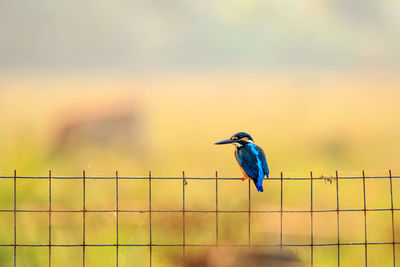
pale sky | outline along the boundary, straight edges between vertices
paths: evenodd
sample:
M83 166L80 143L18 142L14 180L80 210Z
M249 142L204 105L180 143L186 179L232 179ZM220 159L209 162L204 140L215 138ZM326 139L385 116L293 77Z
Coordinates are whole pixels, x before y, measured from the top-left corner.
M131 1L84 1L64 0L14 1L0 0L0 71L40 70L49 71L110 70L114 71L181 70L210 70L287 68L302 69L326 69L366 67L396 69L400 68L400 5L398 1L366 0L284 1L234 0L152 1L137 0Z

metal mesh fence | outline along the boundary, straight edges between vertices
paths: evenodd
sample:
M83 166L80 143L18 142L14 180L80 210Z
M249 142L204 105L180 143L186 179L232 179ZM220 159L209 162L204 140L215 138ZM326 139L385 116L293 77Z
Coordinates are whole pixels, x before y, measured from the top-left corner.
M0 244L0 247L13 247L13 265L18 267L17 255L19 247L48 247L48 266L52 265L52 247L81 247L83 255L82 267L86 265L86 247L116 247L116 259L115 266L119 266L119 247L149 247L149 265L153 266L153 247L181 247L184 261L187 247L281 247L310 247L310 265L314 266L314 247L337 247L337 267L341 264L340 250L341 246L364 246L365 267L368 265L368 245L391 245L393 250L393 265L396 266L396 258L395 245L400 243L395 240L395 225L394 212L400 209L393 206L393 179L400 179L400 176L392 176L390 169L387 176L366 176L364 170L361 176L339 176L336 170L336 176L330 178L336 185L336 209L315 209L313 196L315 192L314 185L315 180L320 180L324 177L313 177L312 171L309 177L287 178L281 173L280 177L270 177L266 180L275 180L280 181L280 209L262 210L252 210L251 181L248 181L248 208L244 210L223 210L219 208L219 181L227 181L240 180L240 178L219 178L217 171L214 177L185 177L184 171L181 177L152 177L151 171L147 177L120 177L117 170L114 177L89 177L84 170L82 176L76 177L55 176L49 171L48 176L18 176L16 171L10 176L0 176L0 179L11 179L13 183L13 209L2 209L0 213L13 213L13 223L9 230L13 232L13 243L7 244ZM27 244L19 243L17 239L17 213L48 213L48 242L44 244ZM54 244L52 237L52 214L59 212L82 213L82 243L76 244ZM17 209L17 183L18 179L43 179L48 181L48 209ZM172 213L182 213L182 239L181 244L158 244L153 242L152 219L152 213ZM119 214L127 212L147 213L149 221L149 242L142 244L129 244L120 242ZM86 217L89 212L108 213L112 212L116 214L115 232L116 236L115 243L109 244L92 244L87 242L86 237L87 224ZM82 209L59 210L52 209L52 181L57 179L64 180L82 180ZM188 243L186 239L186 213L208 213L215 214L215 242L210 244L196 244ZM152 209L152 180L182 180L182 188L176 190L182 190L182 209L174 210ZM115 180L115 209L103 210L87 210L86 205L86 184L88 180L101 180L99 179ZM247 244L220 244L219 217L220 213L242 213L247 214ZM263 244L252 242L251 236L252 228L252 216L256 213L280 213L280 233L279 243L269 244ZM209 210L202 210L186 209L186 194L185 186L188 180L209 181L215 181L215 209ZM148 180L148 209L119 209L119 184L121 180ZM284 243L283 227L284 229L283 217L284 213L304 213L310 215L310 236L309 243ZM391 222L392 242L370 242L367 233L367 213L376 211L391 211ZM284 184L286 180L297 181L310 184L310 209L292 210L284 210ZM341 241L340 213L353 212L363 212L364 242L345 242ZM383 179L389 181L390 189L390 208L367 208L366 189L365 184L368 179ZM344 209L339 206L340 180L357 180L362 181L363 189L363 209ZM336 213L336 227L337 231L336 242L324 243L314 241L314 213Z

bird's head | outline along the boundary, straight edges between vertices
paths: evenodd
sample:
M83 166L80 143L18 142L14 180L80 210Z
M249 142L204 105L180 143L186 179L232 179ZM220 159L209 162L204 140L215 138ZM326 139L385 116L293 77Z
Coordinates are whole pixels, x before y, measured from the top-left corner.
M244 132L240 132L233 135L233 136L228 139L215 143L217 145L228 144L232 144L238 147L240 147L247 144L248 143L254 143L254 142L251 136L248 134Z

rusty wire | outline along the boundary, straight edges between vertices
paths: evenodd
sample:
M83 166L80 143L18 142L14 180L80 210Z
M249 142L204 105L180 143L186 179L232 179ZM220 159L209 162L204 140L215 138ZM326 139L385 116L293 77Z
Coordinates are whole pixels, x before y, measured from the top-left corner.
M82 247L83 255L82 266L85 266L86 247L116 247L116 266L118 267L119 247L149 247L149 265L152 266L152 247L182 247L183 257L182 261L184 265L185 247L281 247L310 247L310 266L314 265L314 247L337 246L337 266L340 266L340 246L364 246L365 267L368 265L368 245L393 245L393 265L396 266L395 245L400 243L395 241L394 210L399 212L400 208L394 208L393 201L393 179L400 179L400 176L393 176L389 169L388 176L366 176L363 170L361 176L339 176L337 170L334 179L336 183L336 209L313 209L313 180L319 180L323 177L314 177L311 171L309 177L285 178L282 171L280 177L268 177L269 180L280 180L280 209L274 210L251 210L251 199L250 180L248 190L248 210L220 210L218 200L218 181L225 181L240 180L240 178L219 178L217 171L214 177L186 177L184 171L181 177L153 177L150 170L148 177L121 177L116 170L116 175L107 177L87 176L84 170L81 176L55 176L49 171L48 176L18 176L15 170L12 176L0 176L0 179L13 179L13 209L2 209L0 212L8 212L13 213L13 244L0 244L0 247L13 247L13 259L14 267L17 266L17 247L49 247L48 267L51 267L51 247ZM48 244L17 244L17 214L25 212L40 213L48 213ZM49 195L48 209L39 210L17 209L17 179L48 179ZM51 214L59 212L82 213L82 244L56 244L52 243L51 229L52 225ZM149 213L149 244L119 244L119 216L121 212L130 212ZM116 242L112 244L87 244L86 239L86 215L89 212L116 213ZM74 179L82 180L83 205L81 210L53 210L51 201L52 193L52 180L67 180ZM152 227L152 213L182 213L182 244L153 244ZM185 236L186 229L185 213L215 213L215 226L216 239L214 244L187 244ZM152 180L182 180L182 210L158 210L152 209ZM219 238L219 213L248 213L248 238L247 244L221 244ZM189 210L185 208L185 186L188 180L215 180L215 210ZM280 239L278 244L256 244L251 242L251 217L252 213L280 213ZM86 210L86 180L111 180L115 180L116 208L105 210ZM119 209L119 180L148 180L148 209ZM310 213L310 244L283 243L283 213ZM310 210L284 210L283 206L284 180L291 181L310 181ZM367 213L372 211L391 211L392 242L368 242L367 235ZM340 235L340 212L364 212L364 242L341 242ZM365 183L366 179L388 179L390 183L391 208L367 208ZM363 180L363 209L339 209L339 180ZM314 224L313 213L336 212L337 238L337 243L314 243Z

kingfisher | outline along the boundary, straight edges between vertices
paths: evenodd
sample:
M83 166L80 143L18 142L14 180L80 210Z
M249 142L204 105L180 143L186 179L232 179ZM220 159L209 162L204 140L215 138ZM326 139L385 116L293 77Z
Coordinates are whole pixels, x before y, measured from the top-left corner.
M229 144L233 144L236 148L234 154L243 174L242 181L246 179L252 179L258 191L259 192L263 192L263 188L262 184L264 179L264 176L269 175L269 170L266 159L264 151L258 146L254 142L252 137L248 133L242 132L238 132L228 139L215 143L216 145Z

